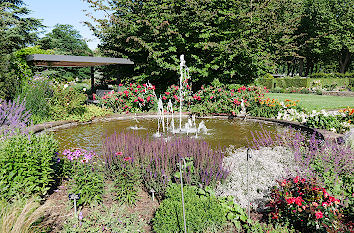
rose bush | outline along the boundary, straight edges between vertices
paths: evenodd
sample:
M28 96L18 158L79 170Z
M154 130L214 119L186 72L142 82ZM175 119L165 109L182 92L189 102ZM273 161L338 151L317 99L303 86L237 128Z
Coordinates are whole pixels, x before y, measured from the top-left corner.
M273 221L285 223L288 222L294 226L294 228L302 232L306 232L310 231L319 232L336 231L340 228L341 211L340 200L329 194L326 189L316 184L315 180L306 180L297 176L297 177L285 179L279 183L279 185L273 188L271 192L271 199L268 204L269 215Z
M131 83L124 86L123 84L119 84L119 91L113 91L106 93L103 97L99 99L100 105L106 107L113 109L114 112L123 113L148 111L152 109L156 109L157 99L155 92L155 86L148 84L142 84L142 85L135 83Z

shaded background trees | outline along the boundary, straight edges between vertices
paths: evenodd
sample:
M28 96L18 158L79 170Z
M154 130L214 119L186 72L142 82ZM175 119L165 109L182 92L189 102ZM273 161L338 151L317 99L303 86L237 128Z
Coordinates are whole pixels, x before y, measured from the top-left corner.
M336 71L345 72L350 69L351 57L353 50L353 0L269 0L265 1L233 0L195 0L183 1L179 0L137 1L128 0L116 1L99 1L85 0L96 10L101 10L107 13L107 17L103 19L95 19L95 24L87 23L101 40L100 49L103 55L118 57L128 57L135 62L134 68L120 68L107 71L113 76L119 79L131 79L139 81L149 80L161 86L176 83L178 76L179 55L184 54L191 71L194 83L198 86L203 83L209 83L215 78L227 83L251 83L257 76L270 72L307 75L315 71Z

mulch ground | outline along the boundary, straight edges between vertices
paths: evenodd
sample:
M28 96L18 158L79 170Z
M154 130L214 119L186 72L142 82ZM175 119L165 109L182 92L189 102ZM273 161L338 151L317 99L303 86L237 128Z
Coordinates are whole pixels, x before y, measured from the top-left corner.
M52 207L49 212L44 224L50 227L53 233L61 232L64 224L66 220L73 217L74 211L69 202L68 197L68 182L63 182L63 184L49 196L46 200L46 202L51 202ZM126 206L127 214L133 213L138 215L140 219L142 219L144 223L144 232L152 232L151 221L154 216L154 214L159 205L158 201L155 198L154 202L151 197L148 193L141 189L139 189L138 193L138 197L135 205L130 206ZM109 193L106 193L103 197L103 202L100 204L109 208L113 205L117 203L113 200L113 196ZM90 214L90 209L87 207L79 209L82 213L84 218Z

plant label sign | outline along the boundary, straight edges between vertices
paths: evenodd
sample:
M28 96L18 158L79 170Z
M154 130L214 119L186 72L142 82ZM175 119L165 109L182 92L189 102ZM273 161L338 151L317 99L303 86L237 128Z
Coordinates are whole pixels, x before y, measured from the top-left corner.
M70 194L68 195L70 200L76 200L80 199L80 196L82 195L78 194Z

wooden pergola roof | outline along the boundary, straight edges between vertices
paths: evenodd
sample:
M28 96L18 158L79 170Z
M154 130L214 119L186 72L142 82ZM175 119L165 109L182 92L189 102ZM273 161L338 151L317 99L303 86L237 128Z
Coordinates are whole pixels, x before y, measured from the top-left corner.
M26 60L36 66L49 67L88 67L108 65L122 64L123 65L131 65L135 64L131 60L123 58L96 57L84 56L78 56L58 55L36 54L26 56Z

